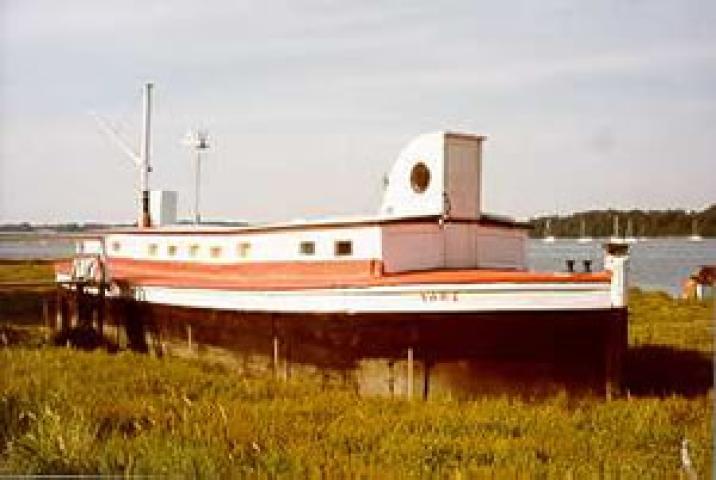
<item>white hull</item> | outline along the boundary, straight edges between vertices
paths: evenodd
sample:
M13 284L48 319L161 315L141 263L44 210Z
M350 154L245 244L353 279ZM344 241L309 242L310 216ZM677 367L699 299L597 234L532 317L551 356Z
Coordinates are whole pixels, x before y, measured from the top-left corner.
M493 283L489 284L442 284L387 286L360 288L334 288L328 289L255 291L187 288L139 285L132 288L132 295L135 300L172 306L253 312L332 313L391 313L460 312L534 311L607 309L613 307L609 283L560 283L514 284Z

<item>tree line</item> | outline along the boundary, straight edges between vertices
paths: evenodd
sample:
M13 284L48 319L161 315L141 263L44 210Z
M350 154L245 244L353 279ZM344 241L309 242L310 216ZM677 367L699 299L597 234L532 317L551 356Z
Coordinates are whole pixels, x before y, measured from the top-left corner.
M618 218L619 236L650 237L691 236L695 226L698 234L704 237L716 237L716 203L700 211L689 211L681 209L659 210L593 210L565 215L542 216L530 219L529 223L532 227L531 236L537 238L552 235L556 237L580 237L583 223L586 236L597 237L611 237L614 233L615 218Z

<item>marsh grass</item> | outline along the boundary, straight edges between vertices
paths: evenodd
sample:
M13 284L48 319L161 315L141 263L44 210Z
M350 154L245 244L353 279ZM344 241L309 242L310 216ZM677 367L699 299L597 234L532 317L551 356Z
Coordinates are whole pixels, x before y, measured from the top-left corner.
M630 303L630 344L627 384L634 395L609 402L589 398L575 399L560 395L534 402L505 397L460 401L444 397L423 401L360 397L351 389L306 378L280 382L261 376L244 375L201 359L159 358L127 352L111 355L102 350L87 352L48 346L31 333L0 351L0 474L76 474L165 475L199 478L227 478L245 476L264 478L376 478L409 477L458 478L593 478L599 475L623 478L678 478L681 440L689 439L691 457L702 479L708 477L711 466L713 382L702 373L712 371L712 310L709 304L674 300L665 295L634 291ZM698 388L683 392L678 379L691 388L698 382ZM31 327L13 326L14 331L33 331Z
M325 474L332 476L359 472L403 476L438 476L477 473L491 469L539 474L573 471L585 474L609 471L636 478L679 471L679 445L683 437L690 439L692 459L703 473L710 467L710 431L711 397L622 399L608 403L594 400L573 401L562 395L535 404L508 398L488 398L465 402L442 397L428 402L359 397L351 391L307 381L276 382L262 377L240 377L223 368L197 360L159 359L127 352L114 355L57 348L26 349L13 348L0 351L4 374L0 380L1 472L88 474L182 474L205 477L231 476L240 474L302 476Z

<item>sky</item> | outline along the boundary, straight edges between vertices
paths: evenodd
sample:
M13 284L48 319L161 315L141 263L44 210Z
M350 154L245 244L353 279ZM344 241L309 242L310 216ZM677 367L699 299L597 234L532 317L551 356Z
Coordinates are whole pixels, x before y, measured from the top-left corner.
M438 130L474 132L488 136L483 152L483 207L489 212L518 217L607 208L675 208L700 209L716 201L716 4L713 0L499 1L311 1L0 0L0 222L134 221L137 177L134 165L98 127L91 111L108 120L138 147L143 83L155 83L152 187L179 191L179 216L189 218L193 195L192 156L182 139L190 128L207 128L212 143L202 167L202 218L265 221L338 214L376 213L380 205L382 178L403 146L418 134Z

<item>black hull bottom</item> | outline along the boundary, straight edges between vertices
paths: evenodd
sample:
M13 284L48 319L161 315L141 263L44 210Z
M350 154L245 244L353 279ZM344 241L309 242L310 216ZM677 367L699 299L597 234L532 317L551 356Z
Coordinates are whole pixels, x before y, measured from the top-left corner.
M590 393L609 396L618 390L622 360L627 347L627 309L576 311L395 314L302 314L234 312L187 308L114 300L111 306L113 323L126 326L126 340L133 348L200 352L219 349L241 365L257 365L257 359L265 359L263 365L281 375L297 375L304 370L325 376L343 378L364 393L426 395L441 392L459 396L494 393L518 394L525 396L548 394L563 390L569 393Z

